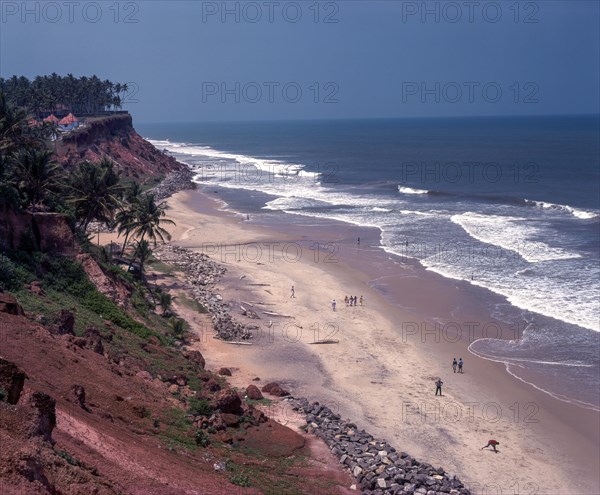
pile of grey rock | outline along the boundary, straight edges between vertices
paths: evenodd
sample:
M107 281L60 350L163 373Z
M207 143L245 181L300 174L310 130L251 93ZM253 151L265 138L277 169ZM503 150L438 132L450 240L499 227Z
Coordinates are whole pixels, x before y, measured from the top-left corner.
M398 494L407 495L413 494L424 495L467 495L471 493L456 476L450 476L444 470L419 461L404 452L399 452L383 440L379 440L362 430L358 430L355 424L343 420L327 407L315 402L311 403L305 398L286 398L293 410L305 415L307 426L307 431L323 439L332 452L354 477L363 494L370 495Z
M177 170L169 173L165 177L158 185L150 190L154 195L157 201L165 199L179 191L184 190L195 189L196 185L192 180L194 175L190 169L187 167L181 170Z
M206 254L196 253L184 248L168 243L158 247L153 254L162 261L182 268L185 273L187 283L191 286L191 296L208 311L211 316L217 338L235 341L252 339L252 330L257 328L235 321L230 313L230 307L217 292L215 285L226 272L226 268L210 259Z

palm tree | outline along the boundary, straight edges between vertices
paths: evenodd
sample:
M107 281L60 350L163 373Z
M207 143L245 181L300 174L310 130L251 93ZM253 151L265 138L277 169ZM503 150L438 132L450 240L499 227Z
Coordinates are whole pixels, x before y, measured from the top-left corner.
M131 234L131 225L136 217L137 207L137 203L141 194L141 187L139 183L135 181L133 181L125 192L123 206L116 215L115 220L118 227L119 236L125 234L125 239L122 246L121 255L123 255L124 251L127 246L127 242L130 234Z
M89 224L93 220L104 222L111 222L114 217L114 212L121 203L121 195L122 187L120 183L119 174L115 171L113 162L104 157L99 163L82 162L75 171L71 180L69 200L75 207L75 211L81 231L85 232Z
M167 292L161 291L159 294L159 303L161 307L162 311L162 316L165 317L170 313L170 311L172 303L172 296Z
M183 336L185 329L185 327L184 320L173 317L169 320L169 325L170 325L174 335L177 339L181 339Z
M49 190L56 186L60 168L57 164L52 161L53 154L51 152L33 149L23 149L15 156L15 167L14 172L17 182L19 191L24 195L24 203L25 207L35 207L42 202Z
M137 258L139 261L140 279L143 280L144 278L144 267L146 263L152 254L149 243L145 240L140 240L137 244L136 248Z
M155 247L157 244L157 239L164 243L165 239L170 240L171 236L169 232L160 225L166 224L175 225L175 221L165 218L167 207L165 203L156 203L154 194L148 193L141 196L136 202L135 217L130 225L131 231L134 235L142 240L146 237L153 241Z

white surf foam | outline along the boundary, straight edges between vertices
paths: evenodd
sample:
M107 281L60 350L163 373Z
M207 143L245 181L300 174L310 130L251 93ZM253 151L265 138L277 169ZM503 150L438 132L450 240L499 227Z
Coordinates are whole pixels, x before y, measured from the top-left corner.
M525 199L526 204L540 208L558 211L566 212L580 219L592 219L599 218L600 214L597 212L575 208L568 205L563 205L557 204L541 201L537 201L529 200Z
M430 191L421 189L408 187L406 186L398 185L398 190L400 193L407 194L411 194L415 195L415 194L419 195L424 194L426 194Z
M525 260L532 263L554 260L580 258L579 253L573 253L561 248L552 247L545 243L534 239L538 232L536 228L528 224L530 220L523 218L492 215L485 215L469 212L451 216L451 221L459 225L472 237L484 243L500 246L501 248L515 252Z

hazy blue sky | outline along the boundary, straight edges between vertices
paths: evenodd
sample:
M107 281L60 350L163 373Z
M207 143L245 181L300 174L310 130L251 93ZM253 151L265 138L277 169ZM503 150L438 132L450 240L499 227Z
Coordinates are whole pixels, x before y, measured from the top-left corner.
M17 2L1 0L0 75L7 78L14 74L30 77L51 73L99 76L120 82L128 82L139 91L124 108L131 110L137 122L378 117L599 113L600 10L598 1L471 1L441 2L383 1L217 2L183 1Z

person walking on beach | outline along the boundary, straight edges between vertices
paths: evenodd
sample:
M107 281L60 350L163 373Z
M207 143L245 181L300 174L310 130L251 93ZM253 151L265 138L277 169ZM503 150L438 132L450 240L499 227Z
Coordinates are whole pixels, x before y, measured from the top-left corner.
M358 237L357 244L358 245L360 245L360 237Z
M345 302L346 307L348 307L349 303L349 299L347 295L346 295L344 300Z
M290 298L295 298L295 288L292 284L291 289L291 293Z
M364 300L362 294L360 297L360 305L363 306L363 302Z
M462 358L459 358L458 365L458 371L459 373L463 373L463 362Z
M354 306L358 305L357 304L357 296L354 296Z
M438 379L435 383L436 387L435 395L437 396L439 391L439 395L442 396L442 387L443 383L441 379L439 377Z
M336 309L336 301L334 298L331 303L332 309L335 313Z
M457 362L456 358L453 358L452 366L454 373L456 373L457 367Z
M501 444L497 441L493 439L492 439L490 440L489 440L487 445L483 447L482 446L482 450L488 447L492 447L493 451L497 453L499 452L496 448L497 445L499 445Z

